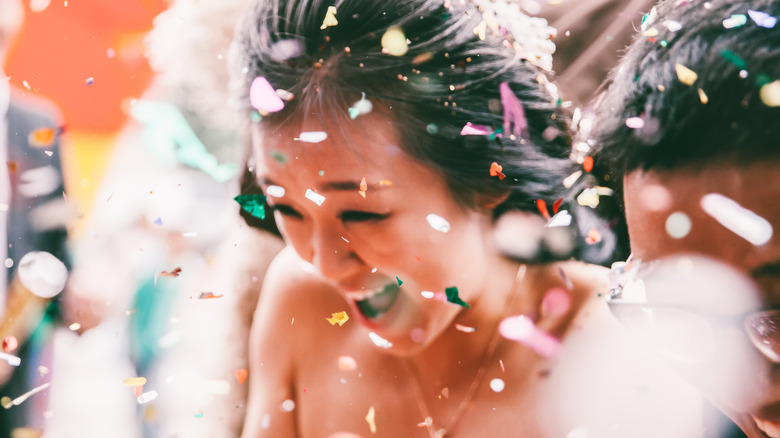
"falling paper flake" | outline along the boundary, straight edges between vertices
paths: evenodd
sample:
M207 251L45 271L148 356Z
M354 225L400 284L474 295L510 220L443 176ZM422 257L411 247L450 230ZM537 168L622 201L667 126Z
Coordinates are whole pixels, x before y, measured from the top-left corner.
M601 235L599 231L595 228L593 228L589 230L585 239L586 243L592 245L597 243L601 241Z
M266 198L264 195L254 194L244 194L242 195L238 195L233 198L241 207L241 208L252 216L261 219L265 219L265 210L264 206Z
M340 371L355 371L357 368L357 362L353 357L349 356L339 356L338 361L338 367Z
M720 194L714 193L703 196L700 202L701 208L723 226L752 244L758 246L763 245L769 241L773 234L773 229L771 224L767 220L750 210L743 207L733 200Z
M79 331L77 330L81 329L81 324L76 322L74 323L73 323L68 326L69 330L74 331Z
M376 433L375 414L375 410L373 406L371 406L365 418L365 419L369 426L371 433L374 434Z
M334 26L338 25L338 22L336 18L337 10L335 6L329 6L326 11L326 15L320 28L322 30L326 29L327 27Z
M645 124L643 119L639 117L631 117L627 119L626 118L625 124L626 122L626 126L632 129L640 129L645 126L643 125Z
M752 10L748 10L748 15L758 26L768 28L773 28L777 22L777 18L773 17L766 13Z
M491 177L498 176L499 180L503 180L506 176L506 175L502 173L503 168L504 167L499 164L495 162L492 162L490 168L489 172Z
M182 270L180 267L177 267L170 271L162 271L157 275L164 277L178 277L180 274Z
M286 90L280 89L276 89L275 91L278 97L285 101L289 101L293 99L294 98L294 94Z
M330 324L335 326L337 323L340 327L350 319L345 311L341 311L341 312L334 313L333 312L331 317L326 319Z
M212 292L201 292L198 298L199 299L210 299L221 298L224 296L222 295L216 295Z
M537 209L544 218L549 221L551 219L547 206L546 201L545 201L541 199L537 199L536 202Z
M21 404L25 401L30 397L38 393L39 392L44 390L51 386L51 381L35 388L20 396L12 400L11 405L17 406Z
M553 214L557 214L560 207L562 203L563 199L561 198L560 198L554 202L553 207Z
M6 361L9 365L14 366L18 366L21 364L21 360L19 357L6 353L0 352L0 360Z
M566 189L571 188L578 179L582 176L583 172L582 170L578 170L568 176L563 180L563 184Z
M373 108L371 101L367 100L364 92L361 92L362 96L360 100L354 103L352 107L349 108L349 114L351 119L354 119L361 115L367 114L371 112Z
M155 225L162 226L163 224L162 219L158 217L153 223Z
M681 29L682 27L681 23L678 22L673 20L667 20L662 24L671 32L675 32Z
M670 214L665 223L665 228L668 235L675 239L680 239L688 235L691 229L692 225L690 218L685 213L679 212L675 212Z
M586 156L583 161L583 170L588 173L592 171L594 165L594 161L592 157L590 156Z
M305 197L319 206L320 206L325 202L326 198L323 196L315 192L311 189L307 189L306 194L305 192Z
M147 392L142 394L137 397L137 402L140 404L144 404L149 402L157 398L159 394L155 391L149 391Z
M496 378L491 380L489 385L494 392L499 393L503 391L505 387L505 382L501 379Z
M446 298L448 302L467 308L471 306L459 297L459 290L455 287L450 287L445 289Z
M577 203L582 206L587 206L592 208L596 208L599 204L599 196L598 189L594 188L586 188L577 198Z
M56 137L61 131L62 133L63 128L52 128L40 128L33 131L28 135L28 142L32 147L43 148L51 146L53 144Z
M7 335L3 340L3 351L9 353L7 352L11 352L17 349L19 344L19 343L16 337L12 335Z
M522 103L512 91L507 82L502 82L499 86L500 98L503 109L503 128L505 133L519 136L528 129L528 124Z
M518 341L531 348L539 355L545 357L550 357L555 355L560 348L560 342L555 338L549 334L538 329L530 319L523 315L506 318L499 324L499 331L502 336L508 339Z
M451 228L449 222L442 217L435 214L429 214L426 218L429 225L434 229L440 232L445 233L449 232Z
M760 92L760 98L764 104L770 107L776 107L780 106L780 80L775 80L775 81L765 84L761 87Z
M397 281L399 288L403 283L403 281L397 276L395 277Z
M693 84L697 80L698 76L694 71L685 66L681 64L675 64L675 68L678 79L684 84L689 86Z
M323 141L327 139L328 137L327 133L322 131L314 131L310 132L303 132L296 138L294 140L303 142L312 143L318 143Z
M459 331L466 333L473 333L477 330L476 329L475 327L471 327L455 323L455 328Z
M359 194L364 198L365 198L367 189L368 187L367 182L365 177L363 177L360 183L359 188Z
M123 383L125 386L132 387L137 387L142 386L146 384L147 380L145 377L132 377L134 378L130 378L124 379Z
M708 97L702 88L698 88L698 93L700 100L702 103L703 104L707 104L708 102Z
M729 29L742 26L747 23L747 17L742 14L736 14L722 21L723 26L727 29Z
M392 347L393 345L392 343L373 332L369 332L368 336L375 345L381 348L387 349Z
M488 126L484 125L477 125L470 123L472 122L467 122L462 129L460 133L461 136L472 135L488 135L492 134L492 128Z
M85 86L90 86L94 85L95 82L94 77L90 77L85 80Z
M291 412L295 409L295 405L296 405L294 401L290 399L288 399L283 401L280 407L283 412Z
M555 214L544 226L550 228L555 227L565 227L570 226L572 221L572 217L567 210L562 210Z
M239 384L244 384L245 382L248 377L248 370L244 368L239 369L235 370L235 375L236 379Z
M267 195L270 196L274 197L279 198L283 197L285 193L285 189L282 187L274 185L270 185L266 190Z
M747 67L747 63L743 59L733 52L727 49L722 49L721 54L725 59L733 64L740 69L744 69Z
M253 81L250 87L250 102L253 108L266 113L278 112L284 108L284 103L271 85L265 77L257 76Z
M405 34L401 28L396 26L392 26L386 30L381 39L381 45L385 53L394 56L401 56L407 53L408 47Z
M433 58L433 56L432 52L425 52L423 53L418 55L413 58L412 63L414 65L418 65L422 63L426 62Z
M488 23L484 20L483 20L473 29L473 33L478 36L480 40L484 40L486 36L487 24Z

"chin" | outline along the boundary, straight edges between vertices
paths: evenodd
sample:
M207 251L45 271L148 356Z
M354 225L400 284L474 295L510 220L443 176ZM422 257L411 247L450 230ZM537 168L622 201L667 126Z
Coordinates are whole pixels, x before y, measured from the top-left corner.
M780 438L780 401L764 406L751 416L756 425L767 437L774 438Z

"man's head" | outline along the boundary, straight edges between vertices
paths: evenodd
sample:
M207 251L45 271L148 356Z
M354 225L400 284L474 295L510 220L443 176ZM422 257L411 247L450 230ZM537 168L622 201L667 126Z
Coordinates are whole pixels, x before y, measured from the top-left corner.
M761 309L765 310L780 305L780 88L780 26L774 25L780 13L780 3L775 0L736 1L732 0L666 0L645 18L641 31L610 78L607 89L597 103L594 136L599 145L600 161L610 168L611 176L622 193L633 258L648 261L695 253L720 261L751 277L757 286ZM780 387L780 367L753 350L764 364L759 378L767 392L745 409L713 396L734 418L747 417L747 412L770 422L761 424L772 437L780 435L780 395L772 396ZM705 287L700 302L717 300L717 284ZM739 319L737 329L748 344L743 318ZM774 337L780 327L770 328ZM751 294L752 287L744 290L745 295ZM648 286L648 302L652 292Z
M7 57L8 51L11 47L13 42L19 31L24 17L24 10L20 0L0 0L0 66L4 65Z

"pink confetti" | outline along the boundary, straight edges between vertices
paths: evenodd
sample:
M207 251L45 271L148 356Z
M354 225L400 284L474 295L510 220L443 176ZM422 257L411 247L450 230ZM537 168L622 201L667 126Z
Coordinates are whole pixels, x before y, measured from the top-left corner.
M555 287L546 292L542 302L542 310L543 314L554 318L565 315L568 311L571 305L571 297L563 288Z
M513 127L511 133L517 137L521 135L523 131L528 129L528 125L522 103L512 91L507 82L502 82L499 87L501 103L503 107L503 116L504 120L503 124L504 132L508 134L510 131L510 127Z
M269 82L263 76L258 76L253 81L250 88L250 102L253 107L258 110L270 113L279 111L284 108L284 104Z
M460 135L464 136L465 135L488 135L492 133L492 129L488 126L484 125L475 125L470 122L466 122L468 123L462 128Z
M631 117L625 120L625 122L627 127L634 129L640 129L645 126L644 125L644 120L639 117Z
M551 357L555 355L560 348L560 342L555 338L549 334L539 330L529 318L521 315L504 319L499 326L499 331L503 337L512 340L517 341L531 348L539 355L545 357Z

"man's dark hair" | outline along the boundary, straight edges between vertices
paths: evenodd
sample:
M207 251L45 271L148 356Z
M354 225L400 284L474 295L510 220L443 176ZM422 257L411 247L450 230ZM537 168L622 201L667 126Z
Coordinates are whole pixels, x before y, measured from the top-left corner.
M712 163L720 160L737 163L780 157L780 109L777 105L777 91L771 96L770 90L779 86L780 72L780 26L771 27L772 17L780 16L780 3L776 0L689 0L684 2L668 0L661 3L646 17L646 22L607 83L608 87L597 102L593 136L598 145L601 164L609 168L615 184L620 187L624 173L640 169L668 169L698 163ZM695 73L697 77L685 78L686 69Z

